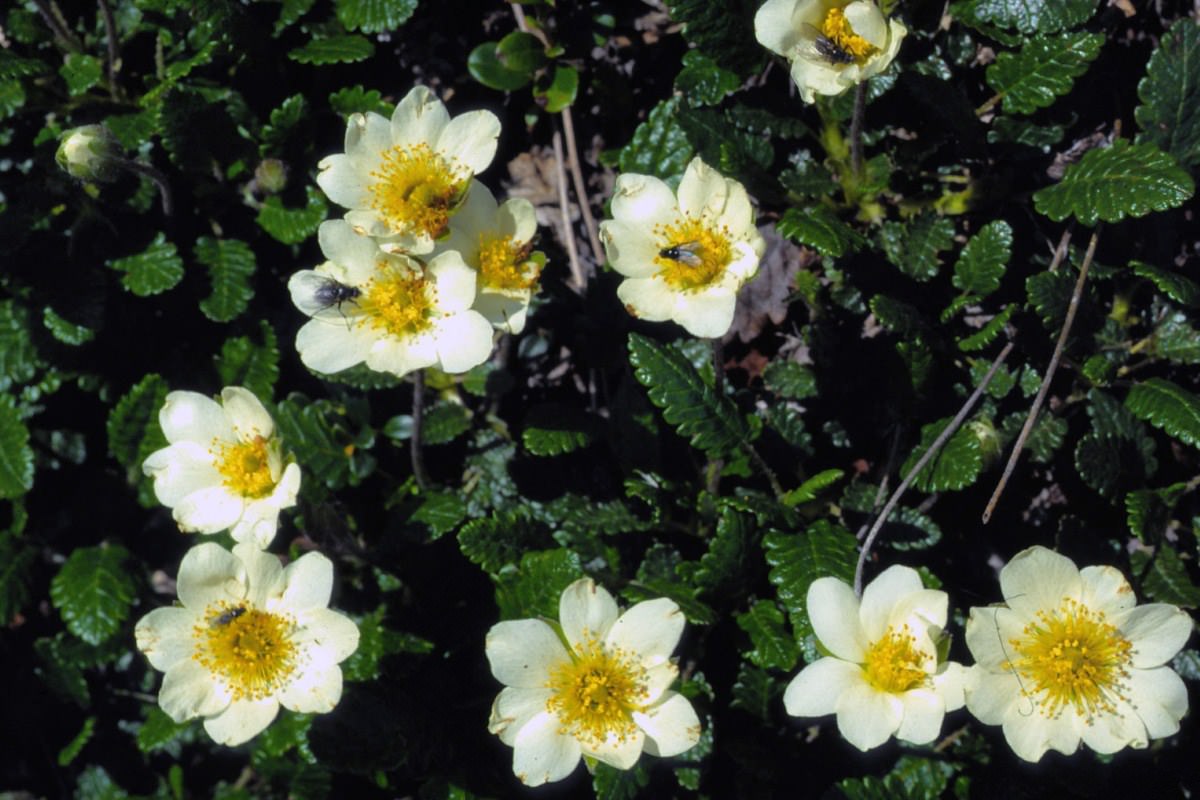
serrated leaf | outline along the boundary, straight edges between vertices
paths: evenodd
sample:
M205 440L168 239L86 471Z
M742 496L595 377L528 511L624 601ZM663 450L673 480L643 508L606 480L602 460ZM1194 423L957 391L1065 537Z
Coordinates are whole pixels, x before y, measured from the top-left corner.
M490 517L470 521L459 531L458 538L459 547L465 557L486 572L497 573L507 565L518 563L525 552L545 547L551 542L544 527L531 520L528 514L519 509L492 513Z
M13 500L28 492L33 487L34 471L34 454L29 444L30 434L10 395L0 395L0 499Z
M844 472L839 469L827 469L807 479L799 486L789 491L780 499L786 506L793 507L816 500L821 492L834 484L844 476Z
M1141 489L1127 493L1125 499L1126 521L1131 533L1144 543L1153 545L1157 542L1169 523L1171 509L1177 501L1187 490L1187 484L1180 483L1160 489Z
M158 109L146 109L140 112L114 115L105 118L104 123L121 145L127 149L134 150L149 140L158 129L159 123Z
M954 224L950 219L927 212L907 223L893 221L884 223L879 232L879 243L889 261L906 274L918 281L928 281L937 275L939 268L938 254L953 245Z
M952 282L956 288L983 298L998 289L1011 254L1013 235L1011 227L1002 219L987 224L974 235L963 249L955 265L955 272Z
M1047 329L1057 329L1063 320L1072 295L1076 278L1070 270L1060 269L1053 272L1047 271L1030 276L1026 281L1026 291L1029 302L1037 312Z
M646 120L637 126L630 142L619 152L618 163L621 171L667 178L682 174L693 153L692 146L678 121L679 98L671 98L661 102L651 110Z
M600 762L595 765L592 777L592 781L595 800L636 800L641 790L649 783L649 777L645 768L637 763L631 769L619 769Z
M683 24L683 36L691 44L722 67L743 77L759 71L765 56L764 52L755 39L754 18L758 3L753 0L672 0L668 5L671 19Z
M939 800L945 795L950 779L955 773L955 767L944 761L938 761L906 755L901 758L891 772L881 778L871 776L841 780L836 787L847 800Z
M183 263L174 244L168 241L163 233L159 231L149 246L140 253L110 261L108 267L123 273L121 280L123 286L137 296L144 297L159 294L176 286L182 278L184 273Z
M146 719L139 728L136 737L138 748L142 753L147 754L167 749L173 744L186 737L191 726L191 722L175 723L157 704L149 707Z
M67 84L68 93L73 97L79 96L100 82L102 76L103 66L101 61L94 56L78 53L69 53L65 58L59 72Z
M969 425L964 425L952 435L942 448L914 479L912 486L920 491L929 493L958 490L970 486L977 480L983 464L981 445L979 438ZM922 427L921 439L899 471L906 476L952 419L948 417Z
M553 456L569 453L589 445L596 439L599 427L595 418L576 408L558 404L540 404L530 409L525 418L522 438L525 448L534 456Z
M812 632L805 606L809 586L817 577L830 576L842 579L848 583L852 580L857 560L857 543L853 535L844 529L826 520L818 520L802 533L770 532L763 539L767 562L771 566L769 580L777 589L779 599L788 610L797 642Z
M699 156L725 174L743 174L754 175L764 173L774 161L775 154L771 136L745 124L748 120L756 123L762 120L749 120L730 111L723 111L711 108L685 108L678 111L678 121Z
M987 322L975 333L958 340L958 348L964 352L974 352L984 349L1002 333L1016 309L1016 305L1010 303L1002 311Z
M355 652L341 665L347 681L365 681L376 680L380 675L380 661L386 656L398 653L431 653L435 644L417 636L393 630L385 624L387 610L385 605L380 605L373 611L355 621L359 629L359 645Z
M196 260L208 267L213 292L200 303L200 309L208 318L218 322L229 322L244 312L255 292L248 282L256 269L256 261L253 251L245 242L235 239L216 239L205 236L197 239L194 248Z
M801 150L790 158L793 165L779 175L779 181L790 194L790 200L817 198L832 194L838 186L828 169L813 157L809 150Z
M58 609L71 633L89 644L98 645L114 635L128 615L137 590L131 572L125 567L129 552L119 545L108 545L74 549L50 584L50 594L53 605Z
M95 337L95 331L85 326L75 324L58 314L49 305L43 308L43 324L58 341L71 346L78 346L86 343Z
M1130 262L1130 266L1135 274L1152 281L1158 290L1174 301L1191 308L1200 308L1200 285L1185 276L1135 260Z
M1134 574L1142 578L1142 589L1149 598L1157 602L1167 603L1185 608L1195 608L1200 605L1200 589L1190 579L1186 566L1174 548L1164 544L1157 548L1153 554L1140 550L1131 553L1130 558Z
M1065 126L1061 124L1047 125L1039 125L1026 118L1010 116L1001 116L994 119L987 133L987 142L992 143L1012 143L1040 149L1049 153L1049 147L1060 142L1065 134Z
M818 392L815 375L810 368L792 361L775 358L770 363L763 372L763 379L769 389L778 396L789 399L800 400L815 396Z
M683 67L676 77L674 87L676 92L680 93L690 105L715 105L720 103L726 95L736 90L741 84L740 78L734 73L721 67L713 60L698 50L692 49L685 53L682 60Z
M922 550L937 544L943 537L941 529L933 520L915 509L897 506L881 528L878 540L879 545L898 551ZM858 482L848 485L840 501L843 513L843 521L852 527L862 524L874 523L879 510L875 506L878 491L876 487L865 482Z
M466 516L467 512L465 501L455 492L431 492L423 495L420 505L410 517L410 521L426 525L429 529L432 539L438 538L456 528Z
M7 48L0 48L0 80L6 80L35 75L45 72L47 68L43 62L37 59L21 57Z
M278 149L284 142L288 134L303 118L306 112L306 104L304 96L299 93L286 98L281 105L270 112L268 124L263 126L260 137L260 154L264 155Z
M348 31L360 31L364 33L380 33L393 31L401 26L412 16L418 5L418 0L336 0L335 4L337 19Z
M276 36L297 21L312 8L316 0L283 0L278 20L275 24L274 32Z
M1200 397L1163 378L1152 378L1132 386L1124 405L1138 417L1188 445L1200 448Z
M777 222L776 229L782 235L798 243L812 247L824 255L836 258L861 249L866 241L858 232L840 220L834 212L824 206L815 206L804 210L789 208Z
M496 600L502 620L543 617L557 620L559 603L562 592L570 583L584 576L578 555L562 548L551 550L526 552L521 558L520 564L516 569L510 568L496 575Z
M57 755L57 765L64 768L72 763L94 734L97 720L95 716L88 716L84 721L82 728L70 742Z
M131 483L135 483L141 473L141 463L152 451L168 445L158 423L158 414L164 403L168 390L165 380L157 374L151 373L145 376L120 399L109 413L106 426L109 453L126 469Z
M1200 364L1200 333L1188 323L1192 316L1182 312L1174 312L1164 316L1153 332L1153 354L1178 364L1187 365Z
M323 65L335 63L348 63L362 61L374 55L374 44L364 36L353 34L314 39L302 47L290 50L287 57L302 64Z
M779 700L782 690L777 680L768 672L743 661L739 666L737 677L732 689L731 708L740 709L749 713L768 723L774 718L775 710L782 705Z
M631 333L628 342L629 356L637 378L646 388L651 402L662 410L664 418L696 448L713 452L729 452L750 438L750 428L728 397L717 395L711 385L705 382L689 361L675 349L659 345L639 334Z
M379 90L366 90L361 85L349 86L330 94L329 101L331 108L340 115L345 116L355 113L373 112L389 118L394 110L394 104L384 101Z
M226 386L244 386L259 398L268 399L274 395L274 387L279 375L279 354L275 332L266 320L260 320L262 343L257 345L248 336L232 337L224 342L220 355L216 360L216 368L222 384Z
M10 382L17 383L24 383L32 380L41 364L31 336L30 316L24 307L11 300L0 301L0 385L6 385Z
M1033 194L1037 211L1058 222L1073 215L1084 225L1094 225L1097 220L1116 222L1128 216L1136 217L1177 207L1192 197L1195 188L1192 178L1178 166L1172 157L1150 143L1130 144L1127 140L1116 139L1110 148L1093 149L1087 152L1079 162L1069 167L1059 183L1044 188Z
M784 616L773 601L763 600L754 604L747 612L736 616L737 625L750 636L753 648L745 653L746 658L755 665L762 668L789 671L793 669L799 657L799 649L795 641L784 628Z
M330 489L338 489L352 481L351 460L354 450L354 438L344 424L345 410L326 400L313 401L297 393L293 393L278 404L274 417L285 446L293 452L307 475L312 476Z
M916 338L929 329L929 325L922 314L913 306L907 303L885 295L876 295L869 303L869 308L884 329L904 339Z
M1138 85L1138 95L1143 104L1135 108L1135 117L1142 130L1137 141L1152 143L1169 153L1184 167L1194 168L1200 165L1200 23L1185 16L1176 21L1161 38L1147 65L1147 73Z
M740 595L754 566L750 561L756 550L757 534L754 518L727 506L722 509L715 534L709 543L708 550L702 557L693 577L693 583L700 592L727 600Z
M974 0L973 9L974 16L981 21L993 24L1002 28L1015 29L1023 33L1053 33L1077 26L1088 20L1095 12L1097 0Z
M1033 114L1037 109L1051 106L1058 96L1067 94L1071 89L1075 78L1083 74L1097 56L1104 41L1103 35L1088 33L1069 33L1061 35L1033 38L1017 53L1004 52L997 55L996 61L986 69L986 81L996 93L1001 96L1004 110L1010 113Z

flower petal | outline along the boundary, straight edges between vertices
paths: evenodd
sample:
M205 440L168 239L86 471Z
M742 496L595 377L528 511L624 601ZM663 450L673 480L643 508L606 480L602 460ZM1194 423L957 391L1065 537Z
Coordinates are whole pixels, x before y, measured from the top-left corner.
M372 239L355 231L352 225L343 220L327 220L318 227L318 240L322 251L327 259L345 270L352 283L357 285L369 277L380 254L378 247Z
M279 711L279 702L275 697L256 701L244 700L234 701L219 715L207 717L204 721L204 728L211 738L219 744L230 746L240 745L257 735L273 721Z
M190 658L196 646L191 632L198 618L194 611L180 607L162 607L151 611L140 619L135 628L135 640L137 648L144 654L155 669L165 671L177 663Z
M614 219L641 226L646 229L652 229L655 225L672 223L678 212L675 195L666 183L656 177L628 173L624 173L617 177L611 202L611 209Z
M671 288L658 276L645 278L628 278L618 286L617 295L632 316L649 321L663 321L673 318L678 298L677 292Z
M702 731L701 724L692 705L683 695L669 691L662 701L643 713L635 711L633 719L645 733L645 750L653 756L670 757L684 753L698 742Z
M302 326L297 334L296 347L302 362L311 370L325 374L330 374L342 371L363 362L376 339L361 328L347 324L339 326L336 322L314 319Z
M903 717L896 733L896 738L915 744L925 744L934 740L940 732L946 709L942 697L937 691L930 689L915 689L899 695L903 708Z
M317 552L309 552L287 565L282 574L283 591L275 607L279 610L296 614L328 606L332 590L333 580L333 564L327 557Z
M336 204L345 208L360 208L366 205L369 199L366 184L369 175L359 169L355 159L343 153L326 156L318 164L317 182L322 191ZM354 124L354 117L360 115L352 115L349 124Z
M214 438L228 442L235 441L233 427L224 409L212 398L192 391L173 391L168 394L159 415L160 425L168 442L191 441L209 445Z
M176 588L180 602L195 613L200 613L211 604L222 602L236 602L245 598L246 573L243 563L226 549L213 542L205 542L189 549L183 558L178 571Z
M1128 679L1129 703L1145 725L1148 736L1152 739L1161 738L1175 734L1179 729L1179 722L1188 710L1188 691L1182 680L1170 667L1159 667L1152 669L1133 669Z
M189 494L221 482L221 475L214 465L214 457L204 445L191 441L181 441L150 454L142 465L144 474L153 478L155 495L164 506L173 507Z
M673 319L694 336L702 338L719 338L727 332L732 323L736 302L736 293L720 285L679 295Z
M206 716L218 713L230 703L230 695L220 687L208 670L192 659L186 659L177 663L165 672L159 695L159 705L177 723L200 716Z
M888 29L887 22L873 0L856 0L844 7L843 12L847 22L856 34L877 48L883 49L887 46Z
M602 641L619 614L617 605L611 594L588 577L574 582L563 591L560 597L559 614L564 636L575 651L580 651L590 637Z
M403 339L390 336L375 340L367 351L365 362L368 367L377 371L389 372L397 376L404 376L410 372L437 364L439 359L436 339L433 335L425 334Z
M1111 617L1136 605L1137 600L1132 588L1121 572L1110 566L1089 566L1080 570L1082 585L1082 602L1092 610L1102 612Z
M859 612L859 601L850 586L843 581L832 577L822 577L814 581L807 591L806 608L816 635L824 647L835 656L843 660L858 663L863 663L868 642L862 629Z
M1034 714L1036 710L1029 699L1022 696L1020 683L1014 674L1007 672L988 672L975 665L972 670L973 675L966 688L966 706L970 713L986 724L994 725L999 724L1014 714L1027 716Z
M436 350L440 367L445 372L453 374L463 373L487 361L493 349L493 327L484 316L475 311L466 310L442 319L436 324Z
M450 120L449 114L442 102L427 86L418 85L413 87L397 105L391 119L391 135L394 142L405 146L422 143L426 143L432 148L436 145L437 139Z
M993 672L1007 671L1014 652L1008 642L1022 635L1023 621L1017 614L1010 609L998 606L971 608L967 622L965 636L967 645L976 662L982 667Z
M306 612L301 619L304 626L303 640L313 651L312 656L314 660L324 658L333 663L339 663L354 653L358 646L360 638L360 633L356 624L345 615L335 610L324 608L316 608Z
M796 10L804 3L798 3L794 0L769 0L758 9L754 19L755 37L760 44L779 55L788 56L799 43L801 39L799 22L796 18Z
M525 619L499 622L490 629L486 637L485 650L493 676L504 685L520 688L542 688L550 677L550 670L571 659L553 629L541 620Z
M840 696L847 691L864 683L863 671L859 665L831 657L823 657L808 665L797 674L788 685L783 698L786 711L793 716L814 717L834 713Z
M645 668L646 672L642 686L645 691L644 702L650 704L657 702L670 686L678 675L678 667L673 661L667 661L657 665Z
M681 179L677 192L677 201L679 209L684 215L694 219L704 217L715 218L725 206L729 193L731 183L718 171L703 162L699 157L695 157L689 163Z
M536 715L520 728L514 740L513 770L518 779L528 786L536 786L563 779L573 771L580 760L581 750L579 743L571 736L560 733L560 724L556 716L544 711Z
M1193 627L1192 617L1174 605L1156 603L1137 606L1121 616L1113 618L1112 622L1130 641L1133 647L1132 663L1135 668L1144 669L1160 666L1175 656L1184 647L1191 635Z
M341 698L343 687L343 676L341 668L332 664L321 669L309 669L285 687L277 696L279 703L286 708L301 713L327 713L333 709Z
M1082 582L1077 567L1070 559L1044 547L1034 546L1016 554L1000 572L1000 583L1005 602L1023 618L1032 619L1042 610L1057 610L1064 598L1079 599L1082 589Z
M892 615L893 607L902 599L924 589L919 574L912 568L900 565L893 565L867 584L863 592L858 616L866 639L873 642L881 638L893 622Z
M476 110L459 115L450 121L441 132L437 140L436 149L458 164L464 165L472 173L480 173L488 168L496 152L501 125L498 118L488 110Z
M903 708L900 698L892 694L881 692L866 684L862 684L850 688L839 697L836 704L838 730L845 739L860 750L865 751L881 745L896 732L902 722Z
M246 504L244 498L233 495L225 486L219 485L206 488L193 492L176 504L173 510L173 517L184 532L215 533L231 527L242 517Z
M588 746L581 744L583 753L618 769L625 770L632 768L637 762L643 750L646 739L645 732L639 728L621 737L610 733L607 739L596 746Z
M284 571L278 556L259 549L255 544L248 542L234 545L233 554L245 565L247 592L245 600L255 607L272 610L276 607L278 600L284 589Z
M488 725L489 732L498 735L504 744L512 746L519 732L534 716L547 710L547 703L552 694L552 690L542 688L534 689L506 687L499 693L493 704Z
M1137 714L1099 714L1087 724L1081 726L1081 737L1083 742L1094 751L1105 754L1114 753L1128 746L1138 749L1146 747L1149 741L1144 723Z
M230 386L223 389L221 395L223 408L230 420L240 440L244 442L251 441L257 437L270 438L274 433L274 422L260 401L251 391L239 386Z
M654 261L663 245L651 236L648 229L631 221L615 220L606 220L600 224L600 235L608 262L615 271L629 278L646 278L657 273L661 267Z
M609 630L605 638L605 644L610 647L617 647L639 656L642 664L646 666L654 666L666 661L677 645L684 629L685 617L675 602L666 598L657 598L635 604L618 617Z
M946 712L952 712L962 707L965 703L965 692L971 681L971 671L963 665L956 662L947 662L940 665L932 680L934 690L942 697L944 707Z
M1018 757L1031 762L1038 762L1049 748L1069 756L1078 749L1081 737L1074 725L1074 714L1068 714L1055 718L1049 718L1037 713L1028 714L1010 713L1003 722L1002 729L1008 743Z

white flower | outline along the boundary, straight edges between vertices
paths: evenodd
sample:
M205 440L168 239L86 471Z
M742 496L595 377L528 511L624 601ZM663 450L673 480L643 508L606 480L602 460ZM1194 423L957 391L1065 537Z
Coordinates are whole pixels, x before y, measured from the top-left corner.
M1010 746L1021 759L1037 762L1049 748L1065 754L1075 753L1081 741L1099 753L1113 753L1127 746L1146 748L1149 740L1174 735L1188 706L1187 688L1167 663L1184 646L1192 631L1191 617L1177 607L1165 604L1137 605L1133 590L1118 570L1109 566L1078 568L1070 559L1037 545L1018 554L1000 571L1000 582L1006 605L971 609L966 628L966 641L977 662L967 693L967 709L985 724L1000 724Z
M911 568L896 565L887 569L865 588L860 602L846 582L830 577L818 578L808 589L806 607L818 640L831 655L809 664L790 683L783 698L787 712L795 716L818 716L836 713L839 731L846 740L864 752L882 744L891 736L916 744L930 743L940 731L945 713L963 706L963 686L967 672L959 663L938 661L937 644L947 618L947 593L923 588L919 574Z
M897 53L907 29L896 19L887 20L873 0L767 0L755 16L755 34L760 44L788 59L791 64L791 75L805 102L812 103L815 95L836 95L886 69Z
M278 558L246 543L235 546L232 553L214 543L203 543L186 552L176 580L180 605L155 609L141 619L135 629L136 643L154 668L165 672L159 695L159 704L176 723L202 716L207 733L218 743L231 746L246 742L272 722L281 706L303 713L324 713L333 709L342 694L342 673L338 664L355 651L359 637L357 626L345 616L327 608L333 583L333 564L320 553L310 552L283 568Z
M345 219L359 232L378 238L385 248L420 254L429 252L447 229L449 220L464 199L473 175L487 168L495 153L500 122L490 111L472 111L451 119L442 103L427 87L417 86L397 105L390 122L376 113L353 114L348 119L344 153L328 156L319 163L318 184L334 202L349 209Z
M102 124L91 124L70 129L61 135L59 147L56 152L56 160L60 167L73 177L81 180L108 181L113 179L117 173L117 160L121 155L120 146L109 130Z
M356 233L346 221L334 220L322 223L317 236L328 261L314 269L294 273L288 285L294 304L312 318L297 334L296 347L304 364L320 373L335 373L365 361L368 368L401 376L418 369L433 366L450 373L462 373L487 360L492 348L492 327L484 317L470 308L476 296L476 274L455 250L439 254L425 266L405 255L383 253L372 239Z
M612 595L589 579L578 580L565 589L560 600L560 627L535 619L499 622L487 634L486 651L493 675L506 686L494 701L488 728L514 749L513 771L522 782L532 786L562 779L572 772L583 754L623 770L635 765L642 751L665 757L680 754L695 745L701 733L700 722L686 697L667 689L677 676L677 668L670 658L684 627L684 617L675 602L662 598L638 603L620 615Z
M695 158L687 166L676 195L660 178L626 173L618 177L611 206L614 219L601 224L600 235L612 268L627 277L618 288L618 296L632 315L651 321L674 320L695 336L714 338L724 335L732 323L737 292L755 273L766 245L754 225L753 211L744 187Z
M173 515L183 532L215 533L228 528L236 542L250 541L265 549L275 536L280 510L295 505L301 478L300 467L293 462L285 464L272 419L255 395L240 386L223 388L220 404L205 395L188 391L169 392L158 419L169 446L152 453L143 464L143 472L154 479L154 492L161 503L173 509Z
M487 187L475 181L463 206L451 221L449 236L435 248L435 254L456 249L467 264L478 272L477 293L474 306L496 329L515 334L524 330L529 304L546 260L543 253L532 250L531 242L536 232L537 224L533 204L523 198L512 198L499 205Z

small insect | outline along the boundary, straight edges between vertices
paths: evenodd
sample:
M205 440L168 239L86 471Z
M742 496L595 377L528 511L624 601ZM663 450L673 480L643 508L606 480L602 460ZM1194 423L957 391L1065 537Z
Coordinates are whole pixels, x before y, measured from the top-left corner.
M335 308L344 320L349 322L342 306L347 303L355 303L362 294L362 290L358 287L345 284L327 275L310 270L297 273L289 282L289 289L292 294L293 300L300 309L311 317L316 317L328 309ZM334 321L325 317L325 321Z
M211 624L212 627L220 627L228 624L245 614L247 610L245 606L237 606L223 612Z
M697 253L700 247L699 243L692 241L669 246L660 250L659 255L660 257L680 262L694 267L702 264L702 257Z
M356 287L347 285L331 278L325 278L323 283L317 286L313 293L313 301L324 309L336 306L340 312L342 303L356 300L361 294L361 290Z
M810 49L810 53L831 64L850 64L856 61L855 56L831 38L823 34L813 26L806 24L805 28L812 37L812 43Z

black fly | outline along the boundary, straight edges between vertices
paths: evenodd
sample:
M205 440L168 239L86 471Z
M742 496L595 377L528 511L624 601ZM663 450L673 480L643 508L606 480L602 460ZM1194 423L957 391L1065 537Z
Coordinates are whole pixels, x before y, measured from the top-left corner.
M839 44L833 39L821 33L814 25L804 25L805 29L813 37L810 52L828 63L844 65L854 63L856 59L854 55Z
M361 294L361 289L344 284L331 278L324 278L324 282L318 285L312 295L314 303L318 305L322 310L336 306L340 312L342 303L356 300Z
M659 257L680 262L694 267L699 266L702 262L700 255L696 252L699 248L699 242L686 242L664 248L659 251Z
M228 624L234 620L245 614L247 610L245 606L236 606L220 614L212 623L212 627L220 627Z

